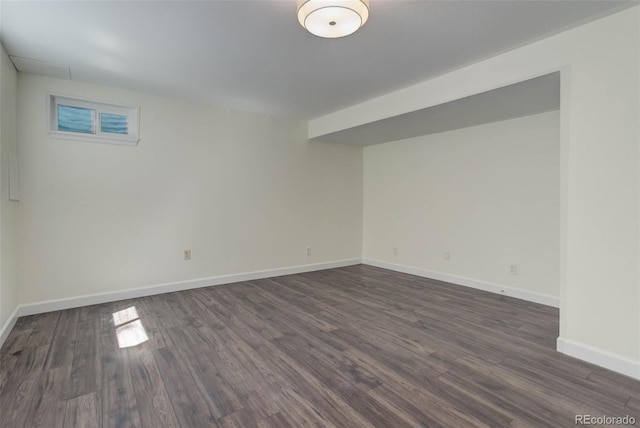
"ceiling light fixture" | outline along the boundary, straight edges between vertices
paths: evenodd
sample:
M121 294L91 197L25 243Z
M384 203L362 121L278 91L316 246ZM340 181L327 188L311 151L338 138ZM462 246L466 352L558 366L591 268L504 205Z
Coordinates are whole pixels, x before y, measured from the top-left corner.
M327 38L337 38L346 36L352 34L365 24L369 16L368 0L303 0L299 1L298 14L298 19L300 24L311 33L317 36Z

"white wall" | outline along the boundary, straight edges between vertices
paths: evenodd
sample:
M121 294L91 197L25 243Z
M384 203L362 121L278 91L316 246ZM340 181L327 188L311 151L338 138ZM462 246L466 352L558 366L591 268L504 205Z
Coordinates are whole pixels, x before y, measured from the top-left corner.
M536 294L557 302L559 291L560 169L560 144L559 111L547 113L367 147L364 151L364 211L363 258L486 282L503 289L514 288L528 294ZM517 275L508 274L510 264L518 264ZM444 251L450 251L450 261L444 259ZM394 246L399 254L392 254Z
M638 123L640 104L640 5L621 12L447 74L314 120L309 123L309 135L313 137L460 98L556 71L562 70L561 109L561 138L560 329L559 350L599 363L607 360L609 367L640 378L640 157L639 150L640 130Z
M20 149L21 196L19 226L19 263L20 303L29 303L201 278L361 257L362 221L362 153L360 148L308 142L306 123L215 108L197 104L110 88L18 73L18 134ZM141 107L140 130L141 140L137 147L120 146L53 139L45 131L46 91ZM192 261L183 261L183 249L192 249ZM312 255L305 256L306 246L312 247Z
M10 317L18 304L15 262L17 203L9 200L9 158L11 153L16 154L16 110L17 72L7 55L4 49L0 44L0 343L2 342L3 328L9 329L11 321Z

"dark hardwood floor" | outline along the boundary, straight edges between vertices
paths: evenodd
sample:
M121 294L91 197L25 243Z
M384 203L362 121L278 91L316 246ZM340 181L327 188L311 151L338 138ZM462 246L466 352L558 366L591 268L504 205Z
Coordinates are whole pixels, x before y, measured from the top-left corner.
M557 309L363 265L160 295L20 318L0 352L0 426L5 427L208 427L467 427L573 427L575 414L620 416L632 415L640 426L640 382L557 353L558 317Z

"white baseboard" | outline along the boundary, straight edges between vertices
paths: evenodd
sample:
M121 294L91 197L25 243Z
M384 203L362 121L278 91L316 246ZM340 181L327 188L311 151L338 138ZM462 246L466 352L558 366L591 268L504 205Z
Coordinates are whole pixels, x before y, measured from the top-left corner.
M559 307L559 298L553 296L515 288L465 277L408 266L371 259L363 258L362 263L369 265L432 279L443 281L498 294L554 307Z
M640 380L640 361L636 361L573 341L560 337L557 340L557 351L562 353L628 376L635 379Z
M0 331L0 348L1 348L19 317L54 311L141 297L191 289L252 280L309 272L361 264L362 260L358 258L319 263L264 270L244 273L224 275L162 284L130 289L53 300L19 305L15 309Z
M529 301L559 308L559 299L553 296L513 288L469 278L402 265L371 259L363 258L362 263L369 265L414 275L448 282ZM560 337L557 340L557 351L630 377L640 380L640 362L636 361Z
M197 288L309 272L361 264L365 264L382 268L452 283L555 307L559 307L559 299L555 297L508 287L464 277L371 259L354 258L329 262L226 275L162 284L144 287L27 304L17 306L0 330L0 346L1 348L20 315L24 316L97 304ZM640 380L640 362L628 359L563 338L557 338L557 351Z
M243 273L225 275L154 285L145 287L108 292L20 305L17 309L19 316L24 316L110 302L191 289L218 285L267 278L354 265L361 264L361 258L350 259L280 268Z
M0 349L5 341L15 324L20 315L20 308L18 305L11 314L5 323L0 330Z

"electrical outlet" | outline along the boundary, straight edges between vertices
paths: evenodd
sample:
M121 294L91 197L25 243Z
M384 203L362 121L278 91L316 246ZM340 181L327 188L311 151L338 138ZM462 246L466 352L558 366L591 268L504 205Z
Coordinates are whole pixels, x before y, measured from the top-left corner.
M311 247L306 247L306 255L309 256L311 255Z
M450 261L451 259L451 252L449 251L444 251L443 256L444 260L446 261Z
M509 267L508 273L511 275L517 275L518 273L518 266L517 264L513 264L509 266Z
M396 256L398 255L398 251L397 247L393 247L392 252L393 255Z
M191 251L190 249L186 249L183 254L184 258L184 260L191 260Z

